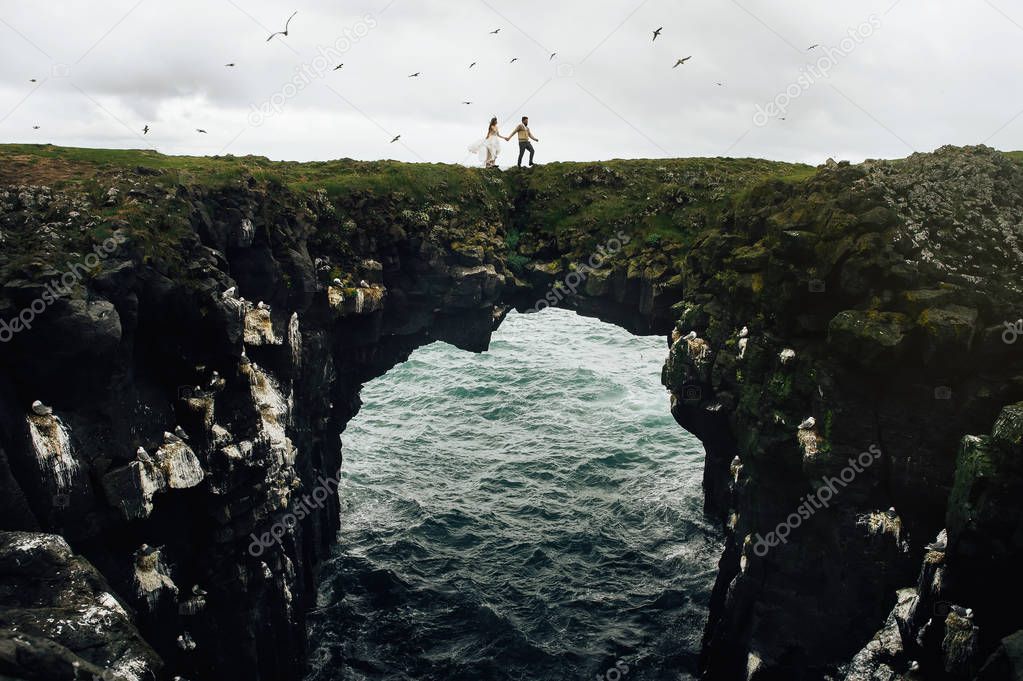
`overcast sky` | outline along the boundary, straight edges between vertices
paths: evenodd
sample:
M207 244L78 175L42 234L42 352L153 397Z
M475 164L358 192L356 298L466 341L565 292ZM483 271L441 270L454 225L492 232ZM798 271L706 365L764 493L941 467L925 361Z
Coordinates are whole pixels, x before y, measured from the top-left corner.
M490 116L498 115L507 134L521 115L530 114L539 161L702 156L747 156L818 163L829 157L853 160L901 157L947 144L987 144L1004 150L1023 149L1023 2L1017 0L865 0L842 3L777 0L283 0L0 0L0 142L35 142L87 147L152 148L167 154L259 154L276 160L373 159L471 163L466 147L483 136ZM266 40L296 10L288 36ZM513 162L517 150L508 142L501 162Z

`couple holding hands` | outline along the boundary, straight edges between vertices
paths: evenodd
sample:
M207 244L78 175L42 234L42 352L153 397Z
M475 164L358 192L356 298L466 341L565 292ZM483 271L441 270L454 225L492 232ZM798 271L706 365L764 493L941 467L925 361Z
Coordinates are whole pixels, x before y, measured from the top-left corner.
M531 141L540 142L532 134L529 128L529 116L523 116L519 125L506 137L501 135L498 128L498 119L495 117L491 119L486 138L469 147L470 152L478 154L487 168L496 167L497 158L500 152L500 138L509 141L512 135L518 135L519 145L518 167L522 167L522 162L525 152L529 151L529 165L533 167L534 150Z

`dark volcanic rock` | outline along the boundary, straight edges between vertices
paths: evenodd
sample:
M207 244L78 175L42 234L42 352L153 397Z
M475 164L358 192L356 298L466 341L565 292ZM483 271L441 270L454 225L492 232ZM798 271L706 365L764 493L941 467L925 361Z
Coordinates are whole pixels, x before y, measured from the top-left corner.
M337 538L340 434L359 408L360 387L435 339L480 352L510 307L526 311L561 305L642 333L664 334L669 355L663 373L674 417L706 445L705 508L723 521L727 537L705 636L704 673L712 681L802 679L1002 678L1019 663L1020 610L1004 606L1018 595L1021 413L1023 394L1023 356L1002 337L1023 299L1023 167L999 152L980 147L816 169L750 160L695 160L553 165L507 177L468 169L337 162L335 177L316 163L304 170L300 191L262 160L211 160L231 179L105 169L76 180L74 164L36 168L19 157L1 165L0 216L0 320L11 321L62 271L116 229L125 237L111 257L87 271L25 330L0 337L0 486L6 529L58 533L102 574L109 587L59 540L48 536L37 574L11 577L5 618L20 629L0 632L1 673L18 678L61 678L70 667L112 669L135 653L170 678L280 681L301 678L305 653L304 614L313 603L317 571ZM47 626L37 610L92 602L105 592L122 608L114 631L96 627L77 636ZM66 191L24 183L44 171L67 177ZM942 527L948 527L948 550L924 549ZM53 414L31 413L34 399L53 406ZM332 191L305 189L321 179Z

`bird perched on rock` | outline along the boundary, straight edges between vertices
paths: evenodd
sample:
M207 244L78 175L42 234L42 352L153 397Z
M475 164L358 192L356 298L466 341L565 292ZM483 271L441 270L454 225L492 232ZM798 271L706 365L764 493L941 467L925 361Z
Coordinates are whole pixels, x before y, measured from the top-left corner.
M369 288L370 284L364 279L359 281L359 287L362 288Z
M192 593L197 596L204 596L208 593L197 584L196 583L192 588Z
M730 471L734 480L738 479L739 474L743 468L740 457L737 454L733 459L730 466Z
M290 22L297 13L296 10L288 19L286 23L285 28L283 31L274 32L268 37L267 42L269 42L274 36L281 35L286 37L290 34L288 33Z
M262 301L259 301L256 306L256 309L261 310L269 310L269 306Z
M749 335L749 331L748 327L744 326L740 331L739 333L739 337L742 338L747 338Z
M332 283L337 286L341 286L342 285L342 281L338 278L334 278Z
M951 606L951 611L961 618L969 620L972 620L974 614L972 609L956 605Z
M144 463L152 463L152 460L145 448L140 446L137 451L136 454L138 460Z
M688 56L688 57L678 59L673 68L676 68L682 65L683 65L692 58L692 56Z
M224 299L233 298L237 291L237 287L231 287L223 292L222 296Z
M657 40L656 39L661 35L662 30L663 32L663 27L661 27L653 31L653 37L652 42Z
M31 408L32 412L36 415L41 416L45 416L52 415L53 411L52 407L48 406L37 400L32 403Z
M189 438L188 434L184 430L180 425L176 425L174 431L174 435L183 440L188 440Z
M815 418L809 417L801 423L798 427L799 430L809 430L814 428L816 424Z
M690 341L695 340L698 336L696 332L692 331L684 337L683 340Z
M947 547L947 541L948 537L946 529L942 529L937 536L935 541L929 544L925 548L929 551L946 551Z
M173 433L164 431L163 436L165 444L175 444L183 442L182 438L181 438Z

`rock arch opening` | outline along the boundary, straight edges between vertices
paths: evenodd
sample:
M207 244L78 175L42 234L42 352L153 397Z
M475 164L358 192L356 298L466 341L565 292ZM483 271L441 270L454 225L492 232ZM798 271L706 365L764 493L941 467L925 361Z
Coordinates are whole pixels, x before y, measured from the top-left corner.
M667 670L694 674L721 542L715 522L704 519L701 485L704 456L699 440L677 427L659 379L665 346L659 337L635 336L617 327L560 308L537 314L509 314L483 354L465 353L445 343L430 344L362 390L363 407L342 436L341 533L336 557L324 566L316 609L310 615L311 680L326 681L361 672L379 678L581 679L628 667L630 679L660 679Z

